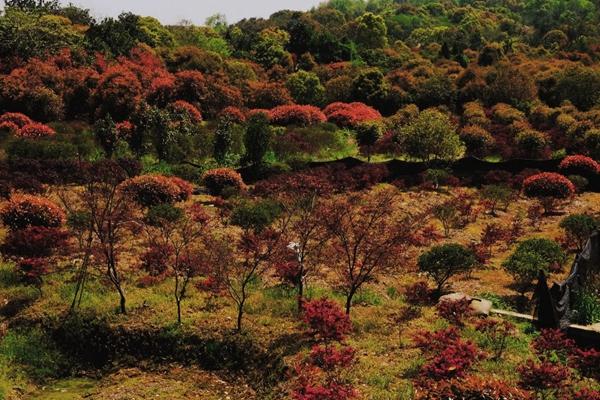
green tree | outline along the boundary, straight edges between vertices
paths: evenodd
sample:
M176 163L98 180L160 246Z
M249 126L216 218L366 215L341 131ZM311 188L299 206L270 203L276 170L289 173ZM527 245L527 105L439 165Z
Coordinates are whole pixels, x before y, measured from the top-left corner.
M270 147L272 136L272 128L270 127L268 119L266 115L262 113L251 116L248 120L247 127L244 139L245 148L246 152L244 158L245 162L250 165L258 165L262 163L265 156Z
M577 250L581 251L594 231L600 228L600 221L596 218L587 214L572 214L562 219L559 225L565 232L568 243L575 245Z
M354 24L349 25L352 31L351 35L357 44L363 48L369 49L372 48L381 48L387 46L387 27L383 16L368 12L355 19Z
M441 294L444 286L449 279L458 274L470 271L476 264L476 260L475 256L471 250L459 244L451 243L433 247L418 258L418 263L419 269L429 275L435 282L437 286L437 293Z
M383 133L383 127L379 122L373 121L362 123L355 127L357 141L360 146L365 148L368 160L370 162L372 152L372 148L378 140L382 137Z
M396 140L400 145L406 155L412 158L428 162L435 159L444 160L451 160L460 157L464 152L464 145L461 140L448 116L435 109L428 109L420 113L420 114L408 124L401 128L396 136Z
M264 67L268 69L275 65L283 63L289 54L285 49L285 47L289 41L289 35L285 30L274 28L276 29L265 29L261 31L257 40L253 47L252 52L254 60Z
M45 55L55 53L65 48L76 48L83 45L83 36L73 25L69 19L56 15L40 15L36 13L29 13L17 8L6 8L4 15L0 15L0 58L5 59L12 58L27 59L33 57L41 57Z
M531 285L541 270L545 273L549 273L551 269L555 269L559 268L564 264L566 257L560 246L555 241L542 238L534 238L523 241L519 244L514 252L502 264L503 268L513 277L517 291L522 295L531 287Z
M324 99L325 89L321 83L319 77L314 73L301 70L292 74L287 78L286 85L295 102L298 104L322 105Z

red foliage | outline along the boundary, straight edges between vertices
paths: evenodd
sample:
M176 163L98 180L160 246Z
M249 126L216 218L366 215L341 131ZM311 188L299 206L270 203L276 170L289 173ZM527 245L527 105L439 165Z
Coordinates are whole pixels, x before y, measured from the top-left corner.
M31 195L21 194L15 194L10 199L0 210L0 218L2 222L13 230L23 229L31 226L50 227L58 227L63 223L65 216L63 211L53 202L45 198Z
M282 84L267 82L255 82L247 82L246 99L246 106L252 109L270 109L281 105L292 104L293 102L288 90Z
M276 275L283 283L288 284L293 286L297 285L301 277L302 272L299 263L296 261L290 261L278 263L274 266Z
M539 198L548 197L560 199L566 199L572 196L575 192L575 186L565 176L555 173L546 172L534 175L524 180L523 185L524 194L529 197L537 197Z
M270 120L273 124L286 126L287 125L307 126L325 122L327 119L321 110L316 107L308 105L297 105L284 105L273 108L269 113Z
M581 155L572 155L564 158L559 165L559 169L566 175L571 175L592 176L600 173L600 164L593 159L589 157Z
M169 267L169 259L173 252L172 248L169 246L161 245L157 245L146 249L146 250L140 257L140 268L147 272L151 277L155 277L163 275L166 273Z
M183 100L178 100L168 105L169 110L174 113L180 115L187 117L191 122L196 124L202 122L202 116L200 112L197 107Z
M598 380L600 379L600 351L599 351L592 348L588 349L576 349L574 356L571 360L575 367L579 370L582 375Z
M223 194L223 191L228 188L233 189L238 191L242 191L246 189L246 185L244 183L240 174L234 170L229 168L220 168L211 170L205 172L202 178L205 185L211 194L217 196Z
M189 182L183 179L178 177L173 176L168 178L172 184L173 183L177 188L177 191L175 195L175 202L183 201L187 200L192 194L193 190L193 185Z
M122 122L118 122L115 126L116 131L117 133L117 137L121 139L127 140L133 136L134 128L135 128L133 124L129 121L124 121Z
M575 342L567 337L565 333L559 329L543 329L538 337L533 342L533 347L538 355L541 357L548 357L553 354L562 355L564 359L575 351Z
M357 394L354 388L349 385L341 384L334 382L330 382L324 385L315 385L308 383L300 387L293 391L292 396L293 400L347 400L356 398Z
M600 391L586 388L585 388L575 392L572 396L566 397L565 396L565 400L600 400Z
M420 281L413 284L409 285L405 288L405 294L406 301L412 304L418 304L422 305L427 304L431 301L431 289L426 281Z
M438 354L446 348L460 340L460 333L456 327L451 327L434 332L422 331L417 333L413 339L415 346L421 349L426 354Z
M34 122L27 116L21 113L6 112L0 116L0 124L7 122L11 123L17 126L18 129L22 128L27 125L31 124Z
M327 106L323 111L328 121L332 122L340 126L347 127L353 127L362 122L368 121L379 120L383 117L381 115L378 111L371 107L359 102L349 103L336 102Z
M56 133L53 129L48 126L44 124L38 123L31 123L24 126L16 132L16 136L24 138L29 138L34 139L54 136Z
M175 78L169 75L155 78L151 83L148 91L146 96L149 103L162 107L166 106L170 102L174 96L175 88Z
M508 321L486 318L477 322L475 329L485 335L491 346L494 353L494 358L499 360L507 346L507 341L510 336L514 334L515 330L515 325Z
M31 226L23 229L15 230L10 231L5 240L2 250L3 253L23 257L33 257L37 258L50 256L58 249L64 248L67 244L68 238L68 232L59 228L38 226Z
M455 300L444 300L440 301L437 305L437 312L439 316L445 319L451 323L457 326L464 326L464 321L469 315L471 311L470 306L471 302L472 301L466 298Z
M570 372L568 368L560 364L553 363L549 361L543 361L540 363L536 363L532 360L527 360L524 364L517 368L520 375L520 385L526 389L537 391L554 390L562 388L570 377Z
M426 400L439 399L448 400L452 399L475 400L530 400L531 396L527 393L519 389L513 387L508 383L487 377L471 376L467 376L463 378L437 381L431 380L427 380L417 383L419 389L416 394L416 400Z
M226 118L230 121L236 123L241 124L245 122L246 121L246 117L242 111L237 107L230 106L225 108L219 113L219 118L223 119Z
M17 265L17 273L19 276L21 281L25 284L34 286L41 289L42 281L42 276L48 272L48 266L46 260L41 258L27 258L19 261Z
M102 117L109 113L115 121L120 121L126 120L136 110L141 99L142 90L142 86L137 76L129 69L122 65L118 64L108 68L101 76L97 86L93 94L93 102L96 107L96 117Z
M208 293L213 296L219 296L223 293L224 289L222 284L219 280L212 276L210 276L196 282L195 286L200 291Z
M421 229L416 232L411 239L414 246L421 247L428 246L433 243L443 238L443 234L439 232L437 228L433 224L428 224Z
M480 356L479 349L472 343L459 340L451 344L425 364L423 366L421 370L421 374L431 379L447 379L463 377L468 370L472 365Z
M14 123L10 121L2 121L4 122L0 122L0 131L8 132L9 133L15 135L19 133L19 127Z
M184 200L188 198L192 191L190 184L180 178L176 178L159 175L142 175L126 180L120 185L120 189L129 195L139 204L146 207L151 207L155 205L175 202Z
M309 362L313 365L318 367L325 371L332 371L338 368L346 368L350 366L354 359L356 351L350 346L337 348L334 346L329 346L315 345L311 350L309 357Z
M333 340L342 341L351 330L352 326L349 318L336 303L324 298L319 300L306 301L303 306L303 320L309 329L312 335L326 341Z

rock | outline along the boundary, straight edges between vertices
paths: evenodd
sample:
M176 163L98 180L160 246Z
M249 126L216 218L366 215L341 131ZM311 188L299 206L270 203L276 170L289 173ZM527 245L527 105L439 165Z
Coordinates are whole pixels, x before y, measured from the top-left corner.
M470 301L470 306L473 314L478 315L489 315L490 311L492 308L492 304L489 300L473 298L468 295L464 293L457 292L445 295L440 297L439 302L446 301L456 301L466 299Z

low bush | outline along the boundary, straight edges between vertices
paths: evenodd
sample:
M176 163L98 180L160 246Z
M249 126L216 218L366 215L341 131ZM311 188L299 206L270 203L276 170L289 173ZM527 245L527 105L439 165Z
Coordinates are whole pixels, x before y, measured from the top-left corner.
M185 200L189 197L192 191L192 186L187 182L179 178L169 177L161 175L141 175L124 181L120 186L121 190L131 196L132 199L142 206L147 207L151 207L159 204L172 203Z
M35 123L31 123L24 126L17 132L17 136L24 138L36 139L55 136L56 132L51 128L45 124Z
M431 300L431 291L427 282L425 281L420 281L408 286L405 289L404 295L407 302L414 305L424 305L428 304Z
M470 316L471 312L471 307L470 309L471 300L465 298L455 300L443 300L438 303L436 307L438 315L448 321L452 324L458 326L464 326L464 320Z
M47 257L52 255L58 250L64 250L67 244L69 233L62 229L53 227L31 226L23 229L13 230L9 232L1 249L4 254L15 256L32 258Z
M308 329L310 334L316 338L325 341L342 341L351 330L352 326L348 315L333 301L324 298L322 299L308 301L303 304L303 313L302 318Z
M229 168L221 168L217 169L209 170L205 172L202 178L204 184L212 195L218 196L224 194L225 191L230 190L237 192L244 191L246 187L240 174L234 170Z
M65 216L64 212L53 202L46 198L37 196L22 194L15 194L3 206L0 210L0 218L4 224L13 230L23 229L32 226L52 228L58 227L63 223Z
M600 164L593 159L589 157L581 155L572 155L564 158L559 165L559 169L563 174L568 175L578 175L586 177L594 176L600 173Z

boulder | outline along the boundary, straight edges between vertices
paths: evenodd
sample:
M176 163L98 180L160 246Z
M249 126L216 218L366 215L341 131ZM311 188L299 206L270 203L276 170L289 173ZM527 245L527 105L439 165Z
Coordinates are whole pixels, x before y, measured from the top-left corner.
M470 306L472 311L474 315L489 315L490 311L492 308L492 302L488 300L483 299L473 298L468 295L464 293L457 292L445 295L440 297L439 302L446 301L456 301L466 299L470 301Z

